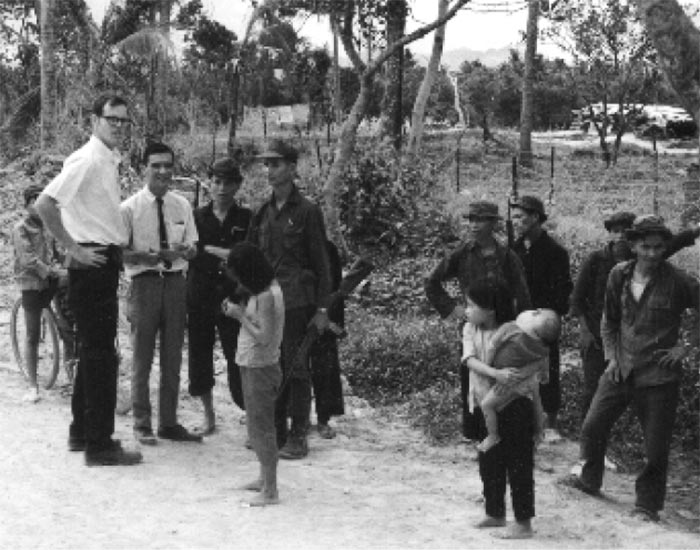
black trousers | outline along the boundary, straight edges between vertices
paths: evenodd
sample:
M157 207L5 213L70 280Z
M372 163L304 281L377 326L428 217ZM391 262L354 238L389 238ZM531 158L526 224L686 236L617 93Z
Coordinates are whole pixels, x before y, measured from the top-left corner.
M315 402L315 406L318 423L323 424L327 423L331 416L344 415L344 406L337 336L325 334L312 346L310 353L312 383Z
M222 314L219 310L219 306L215 304L208 307L199 307L190 305L188 309L188 356L189 392L192 396L201 396L211 391L215 384L213 353L217 332L227 364L227 370L229 389L232 399L241 409L245 409L239 366L235 362L238 336L240 325L238 321Z
M110 260L106 265L98 268L69 269L68 302L75 318L79 347L77 368L71 404L73 418L70 428L70 436L86 439L86 452L96 451L109 446L114 429L114 419L117 397L118 362L115 345L117 331L119 262Z
M285 320L283 336L281 347L281 364L283 376L281 391L276 403L275 420L278 442L282 444L287 439L288 425L287 418L292 417L292 435L299 437L305 437L308 429L311 401L311 376L308 361L304 364L299 364L297 360L297 354L306 333L308 325L317 308L313 306L289 309L285 310Z
M540 394L543 408L545 413L550 414L555 414L559 411L561 402L560 387L560 357L559 344L557 343L550 345L549 362L549 380L547 384L540 384Z
M496 518L505 518L506 512L505 502L506 484L510 484L513 511L516 521L523 522L534 516L534 413L532 401L521 396L498 413L498 423L501 442L485 453L479 453L479 471L483 486L483 493L485 501L485 511L488 516Z

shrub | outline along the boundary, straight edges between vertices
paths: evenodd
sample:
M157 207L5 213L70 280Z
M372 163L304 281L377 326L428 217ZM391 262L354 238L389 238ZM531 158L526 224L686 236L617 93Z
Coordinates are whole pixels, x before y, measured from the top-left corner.
M457 375L459 356L459 335L456 329L434 318L428 319L407 315L391 318L363 311L355 307L349 307L347 320L350 327L358 327L358 331L350 329L348 338L341 347L341 359L347 379L356 393L376 405L396 403L416 393L427 389L442 381L454 380Z

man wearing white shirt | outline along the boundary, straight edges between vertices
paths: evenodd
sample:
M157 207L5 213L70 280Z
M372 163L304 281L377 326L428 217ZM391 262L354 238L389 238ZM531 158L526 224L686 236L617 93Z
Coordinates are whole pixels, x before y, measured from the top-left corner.
M91 117L93 135L87 143L67 158L61 172L44 190L35 203L35 208L46 226L66 250L69 257L69 304L75 317L79 344L79 358L71 404L73 416L69 431L69 451L84 451L87 466L130 465L141 462L141 453L123 449L119 441L112 439L117 391L118 362L115 347L118 311L117 291L121 264L121 248L128 240L119 209L120 193L118 174L119 156L115 150L123 140L130 122L126 101L117 95L104 95L95 100Z
M169 191L174 169L174 154L171 148L161 143L150 143L144 152L145 176L146 186L121 203L121 210L128 237L128 244L124 251L124 263L131 282L129 297L129 316L132 326L133 361L132 368L132 397L135 438L143 444L154 445L156 441L152 428L149 379L156 341L156 335L160 333L160 359L159 416L158 436L166 440L202 442L201 436L192 434L176 421L186 312L186 273L188 262L196 253L195 245L198 237L191 206L185 198Z

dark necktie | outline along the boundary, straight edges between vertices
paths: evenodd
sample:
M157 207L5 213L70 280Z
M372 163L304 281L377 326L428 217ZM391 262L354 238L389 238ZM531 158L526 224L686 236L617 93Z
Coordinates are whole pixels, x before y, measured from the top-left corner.
M158 210L159 237L160 241L160 249L168 249L169 245L163 211L163 197L156 197L156 199ZM163 264L166 269L170 269L172 267L172 263L167 260L163 260Z

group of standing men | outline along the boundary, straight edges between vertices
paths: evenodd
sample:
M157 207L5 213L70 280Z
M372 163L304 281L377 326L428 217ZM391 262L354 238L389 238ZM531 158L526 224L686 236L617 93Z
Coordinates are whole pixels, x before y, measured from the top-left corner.
M272 197L254 214L234 200L244 178L231 158L217 161L212 168L211 202L193 211L187 199L170 191L176 158L172 149L161 143L148 144L143 157L145 187L120 203L117 150L130 123L127 102L116 94L98 97L92 109L92 135L88 143L68 157L60 174L43 191L34 206L45 225L66 250L69 259L69 303L75 317L79 346L79 358L72 401L72 418L68 442L70 451L85 451L86 465L133 465L142 461L141 452L123 448L119 440L113 439L118 367L115 341L117 328L119 272L123 265L131 281L128 302L133 347L132 394L135 439L146 445L158 443L151 422L149 376L159 335L160 372L158 438L196 442L217 429L212 394L214 383L213 351L217 330L227 363L229 387L234 402L244 409L239 370L234 361L239 323L221 313L222 299L244 299L224 271L231 246L246 239L259 246L273 267L285 297L285 321L281 360L284 377L276 407L277 438L281 457L290 459L306 457L313 380L339 374L338 369L318 369L312 378L308 357L298 357L299 346L311 324L322 334L329 325L327 308L332 289L331 261L321 210L302 195L295 184L298 151L281 140L274 140L259 158L265 164ZM205 422L199 434L188 430L176 421L184 331L188 325L190 393L202 399ZM336 384L316 384L317 411L322 437L335 436L327 422L331 414L342 414L342 396L317 395L325 388L337 388Z
M493 236L500 217L497 205L484 201L471 202L467 216L467 239L435 267L425 281L426 294L441 316L461 322L465 319L465 308L448 294L442 282L456 278L465 296L469 286L483 280L500 280L512 291L517 312L532 308L554 310L561 316L568 313L571 293L572 313L580 319L583 383L582 405L581 464L562 482L590 494L598 494L602 483L608 435L614 423L630 403L634 404L644 432L647 463L636 482L637 498L633 513L644 520L659 521L658 511L663 508L671 437L678 397L679 368L685 352L682 342L678 342L681 315L686 308L699 308L698 281L667 263L665 259L684 247L691 245L700 234L700 228L686 230L674 236L658 216L637 216L627 212L615 213L603 222L612 239L604 248L591 254L585 261L574 288L570 277L569 254L541 227L547 218L542 201L532 196L523 196L511 203L512 217L518 237L511 249L499 243ZM545 417L544 440L553 442L561 438L556 429L557 413L561 405L559 348L551 344L548 377L543 377L540 391ZM484 436L483 415L470 413L467 404L469 378L466 367L462 367L463 431L466 438L478 439ZM519 457L508 457L507 446L500 450L494 449L505 469L517 468ZM507 407L498 415L507 418Z

